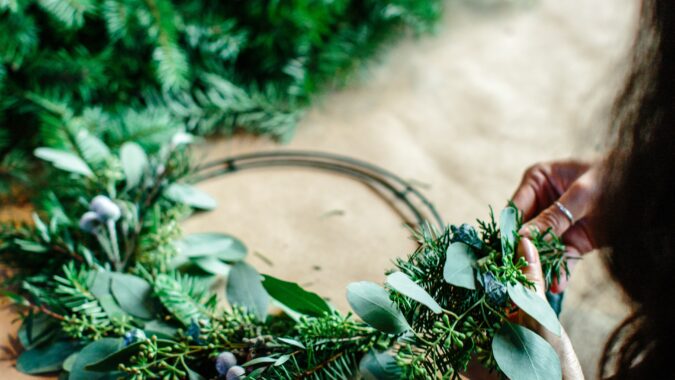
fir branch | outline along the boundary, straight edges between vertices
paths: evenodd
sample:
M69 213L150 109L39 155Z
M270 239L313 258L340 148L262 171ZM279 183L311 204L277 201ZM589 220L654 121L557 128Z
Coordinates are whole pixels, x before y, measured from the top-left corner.
M95 3L91 0L38 0L38 4L50 15L64 24L67 28L76 28L81 27L84 23L84 14L95 10Z
M215 305L215 296L209 295L207 285L202 281L194 277L183 275L177 273L171 274L162 274L156 276L153 281L153 288L156 295L171 315L186 326L198 321L211 318L213 314Z

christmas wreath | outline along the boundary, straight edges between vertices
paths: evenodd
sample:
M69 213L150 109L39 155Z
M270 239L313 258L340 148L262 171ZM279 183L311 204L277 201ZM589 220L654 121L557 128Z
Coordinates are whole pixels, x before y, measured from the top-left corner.
M396 260L382 284L358 282L348 285L346 296L354 313L341 313L318 295L288 281L262 274L245 262L247 247L233 236L209 232L182 236L179 222L195 211L214 210L216 201L193 185L194 180L245 167L246 163L230 159L213 166L193 167L190 156L192 136L180 131L164 146L139 140L112 147L83 130L70 135L70 149L38 148L33 154L48 163L43 172L50 186L39 194L32 223L21 225L5 223L0 231L0 261L13 272L4 282L3 294L12 300L22 320L18 338L25 349L17 359L17 368L28 375L61 372L71 379L129 378L134 379L350 379L457 379L473 359L486 368L513 379L561 379L559 359L551 346L533 331L511 322L508 315L521 308L553 333L561 333L557 316L546 301L536 296L521 269L528 264L515 256L522 219L512 205L474 226L419 223L413 234L419 246L410 256ZM547 282L562 274L566 263L563 244L549 231L533 233L532 241L539 250ZM323 162L338 172L371 178L357 168ZM394 193L402 199L420 193L406 184ZM214 278L227 277L225 290L212 287ZM397 179L390 173L374 170L384 178ZM299 163L298 157L283 159ZM387 189L387 181L377 182Z

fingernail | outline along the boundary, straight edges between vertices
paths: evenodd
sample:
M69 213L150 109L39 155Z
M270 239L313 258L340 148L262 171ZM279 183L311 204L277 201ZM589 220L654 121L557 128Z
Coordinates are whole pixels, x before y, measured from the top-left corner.
M527 238L522 238L520 242L522 246L522 253L524 257L528 263L533 264L538 263L538 255L536 249L531 241Z

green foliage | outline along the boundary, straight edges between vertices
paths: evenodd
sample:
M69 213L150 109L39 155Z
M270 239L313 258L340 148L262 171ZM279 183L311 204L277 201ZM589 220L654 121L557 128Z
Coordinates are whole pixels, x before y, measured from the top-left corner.
M509 305L507 296L536 319L554 331L560 331L559 322L549 305L527 288L531 283L526 279L521 270L526 264L523 259L515 260L515 254L518 237L515 233L523 223L514 207L507 207L502 213L500 219L501 227L497 225L492 214L488 222L479 222L480 234L467 225L449 228L440 233L428 227L415 234L421 246L407 259L398 259L395 264L399 271L390 275L406 274L407 279L418 286L413 293L410 289L401 292L400 284L393 287L390 297L401 311L410 325L413 333L405 337L395 355L405 378L433 379L438 377L456 379L463 373L474 356L489 370L502 371L492 354L493 339L503 325L508 322L507 315L514 309ZM535 238L535 243L542 252L547 252L542 258L545 271L555 272L549 260L544 263L544 256L561 256L563 251L552 247L556 244ZM428 307L428 296L439 305L440 310ZM521 375L514 378L528 378ZM519 291L506 291L515 288Z
M37 146L63 147L52 144L57 124L65 124L90 131L115 149L125 140L135 141L152 153L148 146L166 141L167 126L201 135L219 132L229 134L242 130L281 139L289 138L303 109L322 90L342 83L359 63L369 58L387 40L407 29L419 32L429 30L440 14L440 0L339 0L270 2L259 0L236 3L208 0L180 2L168 0L0 0L0 120L3 129L11 131L12 144L23 151L31 151ZM8 150L0 147L0 163L7 158Z
M186 326L188 326L192 323L204 319L208 320L212 316L216 302L215 295L208 294L208 283L195 277L174 273L173 275L169 274L159 274L154 280L153 287L156 295L171 315Z
M368 281L348 285L347 299L360 320L337 312L325 299L295 283L263 275L244 262L247 248L234 237L219 233L202 233L181 237L179 222L194 209L203 208L206 195L189 184L191 136L167 126L163 131L171 140L157 146L153 137L130 143L75 127L101 116L95 112L75 117L53 100L36 98L52 110L55 129L51 131L53 148L37 148L36 155L48 163L43 169L50 190L40 193L32 225L0 225L0 260L17 272L4 282L2 294L14 302L24 319L19 338L26 349L18 367L29 374L68 369L70 378L107 378L125 375L131 379L219 377L216 361L222 352L243 366L250 379L326 379L363 377L370 378L457 379L474 356L486 368L516 379L558 377L559 360L549 345L532 331L511 324L506 316L520 308L553 332L559 331L559 322L547 302L536 296L522 270L528 263L515 257L522 219L512 206L501 212L499 226L491 213L489 222L480 222L478 231L467 225L451 226L440 231L427 226L414 233L420 247L406 259L397 259L383 286ZM549 280L559 276L566 263L563 245L550 231L531 235ZM227 310L214 287L227 274ZM193 189L171 197L171 187ZM270 310L270 298L283 312Z

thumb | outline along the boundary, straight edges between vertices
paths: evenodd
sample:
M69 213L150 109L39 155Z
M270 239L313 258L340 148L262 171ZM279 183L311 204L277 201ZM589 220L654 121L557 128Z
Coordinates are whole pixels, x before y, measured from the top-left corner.
M533 243L528 238L521 238L518 248L518 257L524 257L528 263L527 267L523 268L522 270L526 277L535 284L536 291L540 296L545 297L545 292L546 286L540 261L539 253Z

